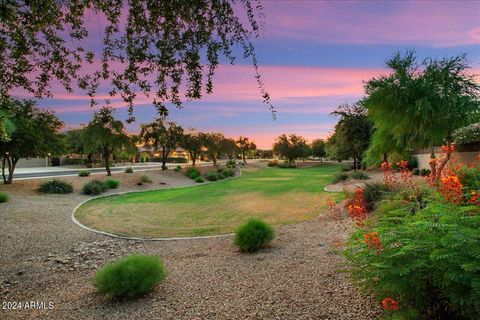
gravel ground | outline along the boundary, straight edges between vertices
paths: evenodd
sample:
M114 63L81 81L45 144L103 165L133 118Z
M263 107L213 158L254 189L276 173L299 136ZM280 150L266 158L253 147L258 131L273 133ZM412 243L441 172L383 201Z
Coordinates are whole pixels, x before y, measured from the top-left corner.
M88 178L64 178L73 182L76 193L69 195L40 195L34 191L40 180L19 181L10 186L0 186L0 191L8 191L12 201L0 205L0 238L1 244L0 297L2 302L1 319L374 319L378 313L378 306L373 300L361 298L348 281L346 275L338 272L343 260L337 253L338 244L346 237L346 231L322 217L309 222L277 228L277 237L270 247L254 254L242 254L233 246L231 237L170 241L133 241L116 239L83 230L70 220L71 210L87 197L77 193L80 187ZM170 276L152 292L137 301L111 301L96 293L91 280L98 267L109 260L135 252L160 255L164 260ZM124 183L118 190L149 189L191 184L193 182L175 171L147 173L155 183L135 186L141 173L113 175ZM52 310L4 310L3 302L15 302L31 301L53 303Z

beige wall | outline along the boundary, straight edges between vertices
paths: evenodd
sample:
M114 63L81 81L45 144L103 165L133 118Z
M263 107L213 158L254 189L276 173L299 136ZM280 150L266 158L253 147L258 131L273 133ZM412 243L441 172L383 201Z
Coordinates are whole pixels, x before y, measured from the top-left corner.
M19 168L41 167L45 167L49 166L50 165L50 161L48 161L48 165L47 166L47 162L46 158L37 158L23 159L23 158L19 160L16 167Z
M453 154L452 155L452 160L460 164L468 164L474 162L476 155L477 157L480 153L480 152L457 152ZM425 153L421 154L414 154L413 157L417 158L418 164L418 168L421 169L425 168L427 169L429 168L430 154L428 153ZM442 157L441 156L440 154L436 154L437 159L438 158Z

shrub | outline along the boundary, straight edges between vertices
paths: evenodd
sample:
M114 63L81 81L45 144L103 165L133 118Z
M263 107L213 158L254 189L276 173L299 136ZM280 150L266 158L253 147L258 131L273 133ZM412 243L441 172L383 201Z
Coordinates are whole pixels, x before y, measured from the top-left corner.
M179 172L181 172L182 168L180 165L177 165L175 169L174 170L174 171Z
M205 180L200 176L199 176L195 178L195 182L199 183L203 183Z
M239 227L236 231L234 241L235 245L237 245L242 252L252 252L256 251L265 246L274 239L275 234L273 228L269 225L263 221L251 218L247 223Z
M412 156L410 156L407 160L408 164L408 168L411 170L414 170L412 169L418 168L418 162L416 158Z
M91 172L90 174L90 171L86 170L81 170L80 172L79 170L78 176L81 177L85 177L90 176Z
M426 168L420 170L420 175L423 177L430 175L431 171L430 169L424 169Z
M186 170L186 176L192 179L196 179L197 177L201 175L199 169L195 167L188 167Z
M469 191L475 191L480 190L480 167L469 167L463 166L458 172L458 177L465 188L465 189Z
M147 175L143 175L140 177L140 181L143 183L152 183L152 179Z
M334 175L333 182L334 184L339 182L348 180L349 176L348 174L344 173L337 173Z
M226 163L226 167L229 168L235 168L236 166L236 161L232 159L233 160L228 160Z
M72 193L73 189L72 184L69 183L61 180L55 179L42 183L39 187L38 191L43 193L54 194L65 194Z
M356 180L366 180L370 179L368 175L365 172L361 171L353 171L355 172L351 173L351 178L355 179Z
M158 257L145 255L133 255L108 263L102 267L94 276L93 282L98 291L110 297L129 298L135 298L144 295L150 291L166 277L167 273L162 260Z
M390 191L390 190L384 183L380 183L378 182L376 183L370 183L366 184L363 188L364 195L364 199L366 204L366 208L370 211L374 209L375 206L378 202L386 197Z
M119 186L120 182L118 180L112 179L107 179L104 183L107 188L111 189L115 189Z
M272 167L274 167L278 165L278 160L271 160L273 161L269 161L267 165L267 166Z
M352 170L352 167L351 166L347 166L345 165L341 167L341 171L344 172L346 172Z
M9 198L8 194L1 192L0 193L0 203L3 203L8 202Z
M480 141L480 122L478 122L468 126L458 129L453 133L454 140L456 144L465 144Z
M205 179L209 181L217 181L219 176L219 174L215 171L213 170L209 170L211 171L207 171L204 175Z
M124 171L126 173L133 173L134 171L132 167L126 167Z
M480 309L479 289L480 279L480 240L478 233L480 226L480 208L476 206L463 207L438 201L438 195L429 197L428 205L412 214L411 205L402 199L382 202L375 212L374 218L367 221L368 231L360 227L348 240L345 253L348 263L348 270L353 280L364 292L372 294L379 301L393 299L398 308L385 312L396 319L424 318L435 319L479 319ZM371 238L375 234L377 245L373 248Z
M225 177L231 177L235 176L235 171L232 169L226 168L228 169L223 169L221 172L221 174Z
M85 183L82 189L83 194L90 195L97 195L106 191L108 189L107 188L106 184L101 181L96 180L92 180L92 181Z
M415 175L420 175L420 169L416 168L415 167L412 171L412 174Z

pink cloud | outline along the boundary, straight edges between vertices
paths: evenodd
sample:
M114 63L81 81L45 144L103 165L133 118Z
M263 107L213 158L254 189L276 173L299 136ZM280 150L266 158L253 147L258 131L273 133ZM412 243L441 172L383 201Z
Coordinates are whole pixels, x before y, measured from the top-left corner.
M265 2L266 24L266 38L281 38L300 39L325 43L344 44L414 44L438 46L447 46L479 44L480 40L478 36L480 3L476 1L446 1L438 2L428 1L382 2L360 1L350 2L346 1L337 2L299 1L294 2L288 1L280 2Z

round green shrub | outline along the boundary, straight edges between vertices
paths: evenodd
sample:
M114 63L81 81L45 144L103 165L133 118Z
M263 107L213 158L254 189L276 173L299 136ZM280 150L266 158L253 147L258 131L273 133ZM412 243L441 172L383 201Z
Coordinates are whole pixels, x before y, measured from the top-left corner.
M219 173L213 170L209 170L211 171L207 171L204 175L205 179L209 181L217 181L219 178Z
M91 174L90 171L86 170L83 170L79 172L78 175L78 176L83 177L91 176L89 175Z
M415 167L412 171L413 176L414 175L418 175L416 176L420 175L420 169L416 168Z
M107 188L111 189L115 189L119 186L120 182L118 180L112 179L107 179L104 183Z
M348 180L349 176L347 173L344 173L343 172L335 174L332 182L334 183L334 184L339 182Z
M167 273L162 260L158 257L145 255L132 255L104 265L94 276L93 283L99 292L111 297L126 298L135 298L144 295L150 291L166 277Z
M186 176L192 179L196 179L197 177L201 175L201 174L199 169L195 167L188 167L186 170Z
M8 194L1 192L0 193L0 203L3 203L8 202L9 198Z
M351 173L351 177L356 180L366 180L370 179L368 175L365 172L361 171L353 171L355 172Z
M134 172L132 167L126 167L124 171L126 173L133 173Z
M82 189L83 194L90 195L97 195L106 191L108 189L107 188L106 184L101 181L96 180L92 180L92 181L85 183Z
M227 168L228 169L223 169L221 173L224 177L231 177L235 176L235 171L233 169Z
M266 223L260 220L251 218L247 223L239 227L236 231L234 241L235 245L237 245L242 252L252 252L256 251L265 246L274 239L275 234L273 228Z
M73 189L72 184L69 183L58 179L55 179L42 183L39 187L38 191L42 193L55 194L65 194L72 193Z
M273 161L269 161L267 165L267 166L272 167L274 167L278 165L278 160L271 160Z
M431 171L430 169L424 169L426 168L420 170L420 175L424 177L430 175Z
M199 183L203 183L205 180L204 181L203 177L199 176L195 178L195 182Z
M147 175L143 175L140 177L140 181L143 183L152 183L152 179Z

